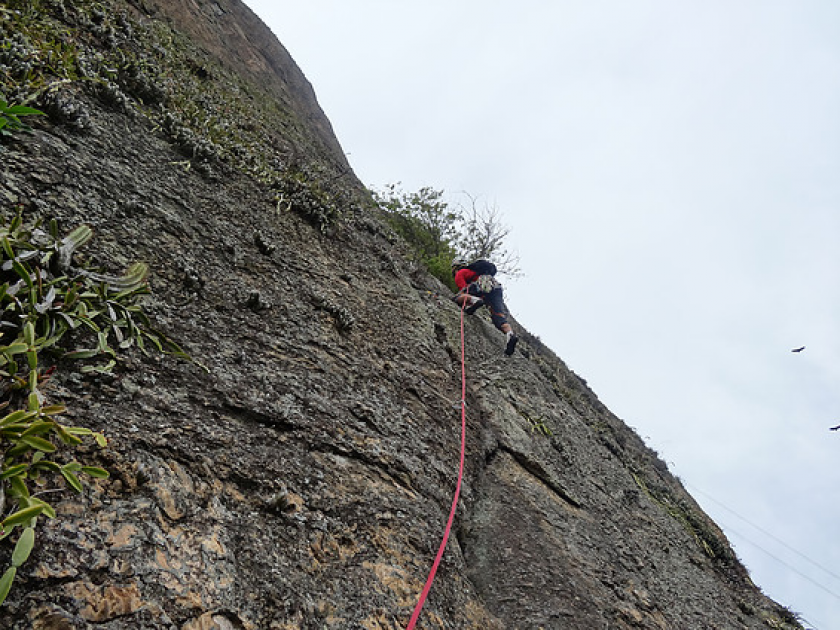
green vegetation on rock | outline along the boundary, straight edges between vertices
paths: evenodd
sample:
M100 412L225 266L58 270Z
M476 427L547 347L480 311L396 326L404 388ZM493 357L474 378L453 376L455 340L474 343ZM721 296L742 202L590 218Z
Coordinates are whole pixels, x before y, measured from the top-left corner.
M38 107L54 122L85 132L93 124L82 93L150 128L150 132L163 134L187 160L187 165L208 176L226 168L234 168L255 178L268 188L278 207L295 211L324 233L334 228L343 217L357 210L360 204L351 189L342 184L348 169L298 148L312 144L305 121L301 121L292 104L273 94L263 93L221 65L179 33L160 22L140 23L118 3L83 0L10 0L0 11L0 31L12 34L0 44L0 95L22 107ZM11 112L12 116L36 112L32 110ZM20 122L7 116L11 124Z
M396 184L390 184L382 191L373 191L374 200L387 222L413 249L417 257L430 272L452 290L456 290L450 267L452 259L457 256L471 260L482 258L494 260L501 274L518 275L516 257L506 251L506 240L509 230L502 224L496 208L480 207L472 196L469 206L451 203L444 198L444 191L425 186L414 192L405 192Z
M86 428L64 424L59 418L68 410L62 405L47 403L47 385L52 374L65 359L88 360L80 372L109 373L117 364L117 352L136 346L142 350L149 341L159 350L185 356L178 346L153 329L137 300L147 293L148 266L136 262L122 276L113 276L74 263L74 253L92 239L92 230L83 224L61 238L55 220L44 228L38 221L28 226L19 214L0 225L0 408L6 413L0 420L0 540L12 535L17 528L23 529L12 554L12 563L0 579L0 604L6 598L18 568L33 549L36 525L40 517L56 518L56 511L43 497L67 489L80 494L84 489L80 473L95 478L108 478L107 470L77 462L66 448L81 445L85 439L93 439L100 448L108 445L104 435Z

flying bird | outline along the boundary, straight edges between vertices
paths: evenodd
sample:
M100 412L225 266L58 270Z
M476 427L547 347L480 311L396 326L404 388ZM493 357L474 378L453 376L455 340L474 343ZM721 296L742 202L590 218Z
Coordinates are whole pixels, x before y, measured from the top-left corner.
M840 425L836 425L838 426L830 427L830 429L828 430L835 431L840 430Z
M805 346L801 346L803 347L796 348L791 350L791 352L798 353L804 350L805 348Z

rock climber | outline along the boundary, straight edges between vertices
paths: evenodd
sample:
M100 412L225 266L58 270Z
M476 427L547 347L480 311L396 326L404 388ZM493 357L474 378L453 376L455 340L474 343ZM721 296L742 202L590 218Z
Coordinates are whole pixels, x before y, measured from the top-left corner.
M470 263L465 258L457 257L452 260L451 267L455 283L459 290L453 299L468 314L472 315L483 306L487 306L490 311L492 323L506 336L505 355L513 355L518 339L507 319L508 315L506 306L503 299L503 290L501 285L494 277L496 270L495 265L485 260L480 260Z

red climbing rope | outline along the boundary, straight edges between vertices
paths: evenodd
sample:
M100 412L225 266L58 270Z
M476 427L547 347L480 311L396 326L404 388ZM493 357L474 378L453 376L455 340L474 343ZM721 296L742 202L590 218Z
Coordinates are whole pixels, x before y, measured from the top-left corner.
M440 546L422 592L413 613L406 630L413 630L432 585L434 578L447 544L457 507L462 482L465 456L466 430L466 406L465 402L466 390L465 350L464 335L464 308L465 302L461 309L460 331L461 335L461 376L462 380L461 395L461 439L460 460L458 478L449 516Z

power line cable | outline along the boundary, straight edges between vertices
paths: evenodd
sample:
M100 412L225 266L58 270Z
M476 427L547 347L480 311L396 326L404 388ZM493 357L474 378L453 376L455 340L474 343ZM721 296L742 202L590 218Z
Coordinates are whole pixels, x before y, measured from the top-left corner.
M759 531L816 567L835 578L840 579L836 573L821 565L762 527L754 523L731 508L722 503L707 493L686 482L686 485L749 525ZM745 542L758 549L788 569L827 593L836 599L840 600L840 594L834 592L819 582L800 571L738 531L717 519L719 525ZM814 630L818 630L817 625L805 618L802 614L796 613L800 620Z
M755 547L764 553L804 579L827 593L839 601L840 601L840 595L832 591L820 583L793 567L777 556L765 549L742 534L720 521L717 522L728 532L737 536L747 543ZM812 627L812 630L818 630L817 626L813 623L804 618L801 614L796 613L803 621Z
M719 524L726 530L739 537L744 541L760 550L781 564L835 598L840 602L840 594L834 592L813 578L793 567L780 558L751 540L743 534L723 523L719 521Z
M816 562L784 541L760 526L750 521L705 492L686 482L686 485L738 518L775 541L787 549L834 578L840 581L840 575Z
M811 627L807 630L819 630L816 625L804 617L800 614L799 616L798 614L799 619L808 626L810 626Z

